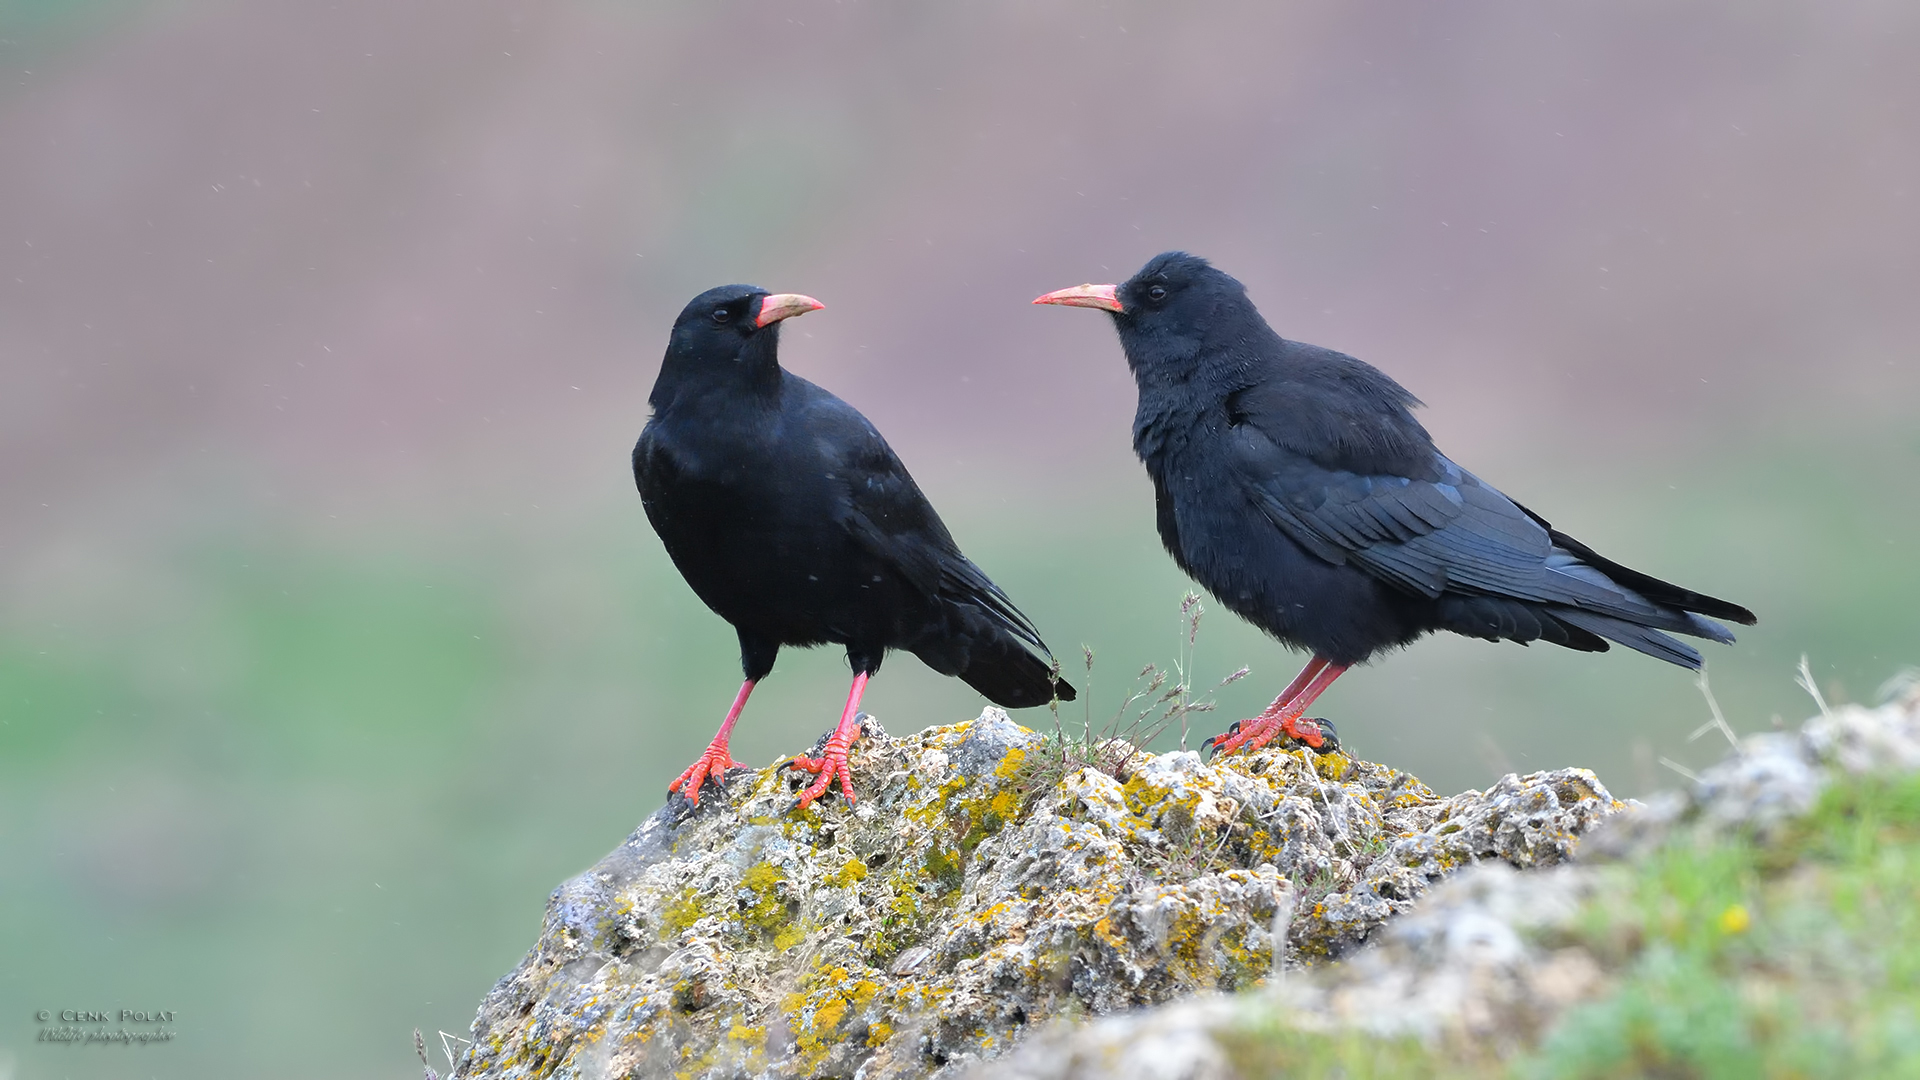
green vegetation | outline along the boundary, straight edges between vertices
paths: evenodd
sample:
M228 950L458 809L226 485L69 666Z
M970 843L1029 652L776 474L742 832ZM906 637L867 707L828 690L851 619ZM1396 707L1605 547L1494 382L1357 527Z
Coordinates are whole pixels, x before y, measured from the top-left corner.
M1571 1010L1536 1043L1503 1062L1482 1046L1428 1047L1415 1040L1307 1034L1271 1024L1243 1027L1222 1039L1244 1077L1441 1078L1498 1075L1535 1080L1582 1080L1621 1077L1747 1078L1906 1077L1920 1075L1920 791L1920 776L1834 784L1814 813L1769 840L1747 836L1708 841L1683 832L1641 861L1605 869L1610 880L1565 939L1540 943L1551 948L1585 948L1609 974L1610 986L1600 997Z

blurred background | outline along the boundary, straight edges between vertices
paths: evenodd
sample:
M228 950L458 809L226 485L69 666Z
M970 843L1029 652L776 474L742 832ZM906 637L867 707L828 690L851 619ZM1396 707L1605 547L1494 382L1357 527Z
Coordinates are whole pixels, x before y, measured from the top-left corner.
M1452 456L1614 559L1753 607L1762 622L1710 656L1714 690L1739 732L1798 722L1813 706L1792 679L1803 652L1830 700L1863 700L1920 654L1920 197L1920 9L1908 3L860 4L639 5L488 0L0 0L0 1077L416 1076L410 1030L465 1032L479 998L532 944L549 891L621 841L710 737L739 680L734 634L682 584L645 521L627 465L671 318L696 291L732 280L821 297L828 309L788 325L782 360L862 408L890 438L967 550L1033 617L1083 687L1080 646L1095 651L1090 691L1061 721L1107 724L1141 666L1181 658L1183 578L1157 545L1149 487L1128 445L1134 390L1106 318L1027 303L1059 286L1122 279L1161 249L1189 248L1241 278L1278 331L1370 359L1429 403L1421 417ZM1622 797L1679 782L1659 758L1698 767L1725 749L1687 736L1709 713L1687 673L1620 649L1605 656L1431 639L1343 679L1321 705L1355 750L1452 791L1529 769L1589 765ZM801 750L836 719L847 673L838 651L787 652L744 716L733 750L755 765ZM1248 664L1195 740L1264 704L1301 661L1218 609L1204 616L1190 667L1201 689ZM895 733L972 717L983 701L901 655L876 680L866 705ZM174 1042L142 1049L37 1044L37 1009L172 1009Z

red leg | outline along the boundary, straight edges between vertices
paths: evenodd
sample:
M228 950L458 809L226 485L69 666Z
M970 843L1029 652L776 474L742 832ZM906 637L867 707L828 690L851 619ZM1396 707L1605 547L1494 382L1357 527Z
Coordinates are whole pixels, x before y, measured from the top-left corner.
M1302 719L1305 711L1347 668L1316 656L1287 689L1260 716L1241 723L1224 735L1215 737L1206 744L1218 753L1230 753L1244 746L1256 751L1278 735L1284 734L1315 749L1328 745L1328 738L1318 725Z
M790 766L818 774L815 780L799 796L795 807L802 810L826 793L835 778L839 779L843 795L850 807L856 800L851 787L849 754L852 743L860 737L861 729L858 719L860 701L870 674L862 672L855 675L843 714L834 732L828 739L820 758L801 756L790 762Z
M745 768L731 758L728 747L730 733L756 683L747 679L743 684L717 734L698 760L669 785L669 792L681 791L690 804L698 806L702 784L709 779L722 788L728 769Z
M1330 662L1316 655L1306 665L1290 684L1283 690L1263 713L1262 716L1276 713L1301 693L1309 684Z

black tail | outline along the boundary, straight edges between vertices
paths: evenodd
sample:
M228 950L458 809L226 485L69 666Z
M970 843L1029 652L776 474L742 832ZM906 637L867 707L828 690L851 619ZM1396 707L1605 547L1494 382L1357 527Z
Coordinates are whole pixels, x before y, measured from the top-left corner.
M1753 613L1741 606L1680 587L1615 563L1527 512L1547 530L1556 551L1548 558L1548 569L1582 584L1578 590L1566 589L1559 599L1540 594L1524 597L1469 593L1447 593L1439 597L1439 626L1453 632L1489 640L1508 640L1525 644L1542 641L1581 651L1602 652L1613 642L1676 665L1698 671L1704 661L1699 651L1669 634L1681 634L1730 644L1735 636L1714 618L1750 625L1757 621Z
M1598 612L1579 608L1555 607L1548 610L1550 616L1564 624L1688 669L1699 670L1704 662L1700 653L1689 645L1660 631L1668 631L1732 644L1734 634L1714 619L1724 619L1744 625L1754 625L1757 617L1748 609L1724 600L1689 590L1611 561L1568 535L1549 528L1552 543L1603 575L1621 590L1632 593L1655 607L1654 613Z
M1027 642L1006 630L978 608L958 604L948 607L949 624L944 631L910 649L931 668L943 674L957 676L994 703L1007 708L1025 708L1045 705L1055 699L1073 701L1077 694L1071 685L1057 678L1050 653L1036 653Z
M1743 625L1754 625L1758 619L1750 610L1727 601L1683 588L1631 569L1599 555L1587 546L1559 531L1549 528L1551 543L1574 555L1582 562L1600 571L1613 581L1639 594L1655 604ZM1698 635L1731 642L1733 637L1722 628L1714 627L1721 633L1703 632ZM1716 626L1708 621L1707 628Z
M1072 686L1056 677L1051 660L1034 654L1009 635L1002 635L996 640L972 643L968 664L957 674L962 680L996 704L1009 708L1022 708L1046 705L1056 697L1062 701L1074 701L1077 693Z
M1071 702L1077 697L1073 686L1058 678L1051 653L1031 623L978 567L962 557L943 564L942 592L944 623L941 633L911 649L926 665L943 674L955 675L996 704L1012 709L1045 705L1056 698Z
M1557 608L1550 611L1552 618L1601 638L1609 639L1650 656L1693 670L1699 670L1704 662L1701 654L1689 645L1660 631L1621 619L1572 609ZM1724 642L1731 642L1732 636L1719 626L1706 620L1697 620L1705 627L1711 627L1719 632L1700 634Z

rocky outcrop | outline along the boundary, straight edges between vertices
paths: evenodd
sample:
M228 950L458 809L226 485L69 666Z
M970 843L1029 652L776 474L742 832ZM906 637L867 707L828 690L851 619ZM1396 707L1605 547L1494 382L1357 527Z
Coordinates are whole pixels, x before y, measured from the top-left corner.
M539 942L483 1001L459 1077L912 1077L955 1074L974 1062L1002 1057L1029 1032L1052 1020L1114 1014L1203 992L1252 988L1279 971L1323 964L1365 943L1455 869L1484 861L1525 869L1564 862L1581 834L1622 807L1589 771L1574 769L1507 777L1490 789L1440 798L1410 775L1374 763L1277 747L1205 762L1196 753L1113 752L1035 734L990 708L976 720L893 739L873 725L853 756L860 803L790 811L797 782L773 768L740 775L691 814L676 796L600 863L554 892Z
M1055 1024L1027 1039L1018 1050L968 1074L970 1080L1228 1080L1270 1073L1276 1047L1290 1044L1286 1031L1418 1042L1451 1062L1480 1063L1469 1072L1496 1074L1518 1049L1531 1045L1572 1006L1602 995L1623 972L1619 956L1610 971L1575 931L1611 901L1634 894L1638 864L1667 844L1698 854L1720 840L1761 843L1815 806L1824 788L1866 776L1920 771L1920 691L1874 709L1850 705L1825 710L1798 730L1749 736L1685 792L1670 792L1615 816L1583 842L1581 863L1523 875L1501 861L1484 861L1439 884L1408 913L1376 932L1373 944L1346 960L1270 981L1252 994L1196 999L1077 1025ZM1750 914L1741 906L1719 914L1721 932L1740 934ZM1407 1074L1437 1075L1432 1058ZM1835 1075L1853 1075L1834 1058Z

